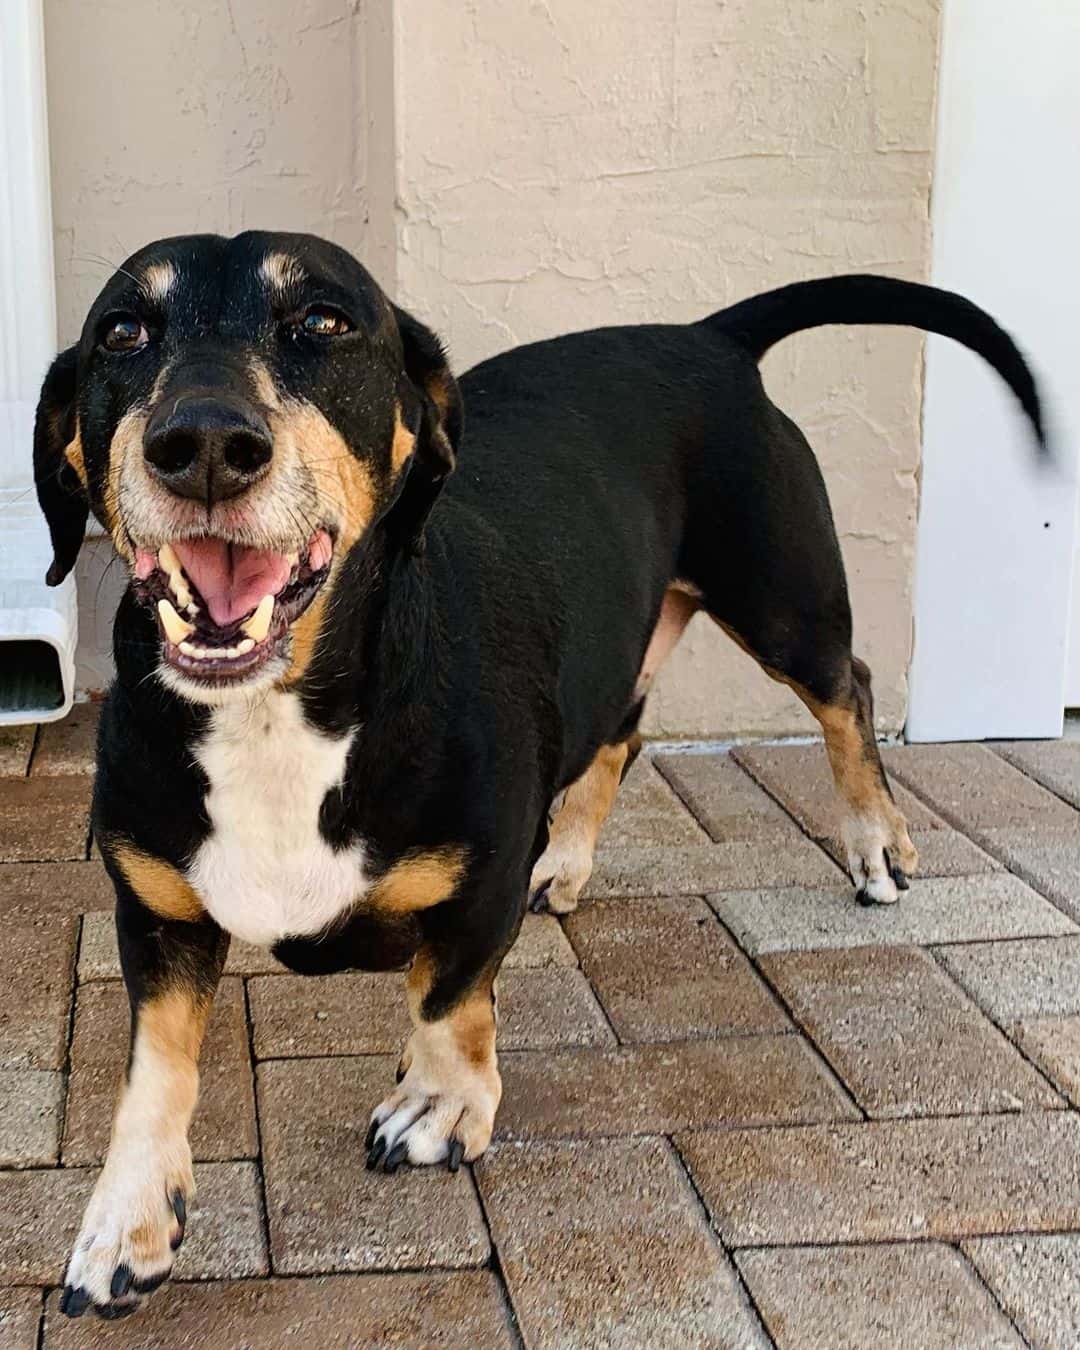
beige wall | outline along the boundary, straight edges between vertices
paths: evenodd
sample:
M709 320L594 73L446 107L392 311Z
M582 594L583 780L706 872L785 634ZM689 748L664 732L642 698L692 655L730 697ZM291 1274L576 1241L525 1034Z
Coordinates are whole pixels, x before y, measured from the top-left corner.
M152 0L131 24L131 4L48 0L48 59L61 328L67 338L103 273L84 256L118 257L154 234L263 225L316 229L357 250L402 301L444 333L458 368L522 340L613 321L693 318L747 293L797 278L867 267L914 278L925 275L939 0L547 0L371 0L367 8L341 0L233 0L232 7ZM911 639L911 572L916 500L922 345L913 334L877 331L815 333L790 342L767 360L769 392L804 426L825 467L851 578L858 648L875 670L880 726L893 732L902 725ZM699 620L666 674L650 711L652 730L670 735L780 733L809 729L795 702Z

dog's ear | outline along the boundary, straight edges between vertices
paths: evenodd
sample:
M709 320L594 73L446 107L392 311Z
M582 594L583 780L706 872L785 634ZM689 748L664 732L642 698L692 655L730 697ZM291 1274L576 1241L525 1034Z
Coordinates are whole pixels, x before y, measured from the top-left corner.
M44 380L35 420L33 455L34 476L38 500L49 527L54 556L46 576L47 585L59 585L73 568L85 533L89 512L85 470L78 433L76 411L76 387L77 347L71 347L55 359Z
M415 454L432 483L439 484L454 470L463 424L463 405L458 386L450 370L442 344L434 332L405 311L393 306L402 342L405 375L420 401L420 414Z

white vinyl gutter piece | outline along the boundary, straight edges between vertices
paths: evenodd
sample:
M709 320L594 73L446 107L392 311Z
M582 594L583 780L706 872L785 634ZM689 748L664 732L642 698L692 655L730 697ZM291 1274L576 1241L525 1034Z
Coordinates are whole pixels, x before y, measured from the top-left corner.
M52 556L48 530L37 504L33 481L32 438L35 407L42 379L56 352L56 321L49 172L42 0L4 0L0 8L0 724L49 721L66 716L74 698L77 615L74 577L69 577L57 588L47 588L44 578Z

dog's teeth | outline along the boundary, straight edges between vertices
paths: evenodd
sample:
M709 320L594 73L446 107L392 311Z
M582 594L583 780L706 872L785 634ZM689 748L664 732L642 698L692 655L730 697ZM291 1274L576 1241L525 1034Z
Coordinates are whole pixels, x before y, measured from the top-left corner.
M158 561L162 570L169 574L182 572L182 566L178 557L171 545L166 544L159 550Z
M253 650L256 644L252 638L249 637L244 639L234 647L231 650L234 655L240 656L244 655Z
M170 642L176 645L181 644L194 630L194 626L183 619L167 599L162 598L158 602L157 609L164 630Z
M179 644L179 650L185 655L190 657L201 658L203 655L203 649L195 646L187 641L184 641Z
M246 635L256 643L262 642L266 637L269 631L275 603L275 597L271 594L267 594L263 598L249 619L240 626Z
M299 563L299 552L295 551L287 555L286 559L289 563L291 568L297 567Z
M200 607L192 600L186 604L186 611L189 616L194 617L200 613Z

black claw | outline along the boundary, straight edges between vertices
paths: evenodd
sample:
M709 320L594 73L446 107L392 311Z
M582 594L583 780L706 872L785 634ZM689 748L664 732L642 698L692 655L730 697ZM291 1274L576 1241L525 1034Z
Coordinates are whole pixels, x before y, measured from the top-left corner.
M370 1151L375 1141L375 1138L379 1128L379 1122L373 1119L370 1123L366 1134L364 1148Z
M855 899L857 904L863 907L873 907L876 903L870 895L866 887L862 886L856 892Z
M448 1170L452 1173L456 1173L459 1169L464 1153L464 1145L459 1139L452 1139L450 1142L447 1160L447 1164Z
M131 1267L125 1263L121 1263L115 1269L110 1286L110 1294L113 1299L119 1298L128 1292L134 1280L134 1273Z
M170 1203L179 1226L179 1231L170 1240L170 1249L176 1251L183 1242L186 1229L187 1216L186 1199L180 1191L176 1189L170 1197Z
M368 1170L374 1170L378 1165L386 1149L386 1136L380 1135L375 1139L374 1143L370 1149L366 1162L366 1166Z
M61 1313L70 1318L78 1318L83 1314L90 1301L89 1291L81 1287L65 1286L59 1305Z
M551 884L552 879L549 879L534 892L530 898L529 907L532 912L538 913L542 913L547 911L549 907L548 902L548 894Z
M168 1278L171 1272L167 1269L163 1271L145 1278L134 1281L132 1288L139 1294L147 1294L151 1293L161 1286Z
M391 1174L395 1172L405 1158L408 1146L407 1142L402 1140L395 1145L386 1156L383 1166L386 1173Z
M395 1079L396 1083L400 1084L406 1074L407 1070L403 1067L403 1063L399 1061L395 1074Z
M905 891L910 888L910 882L908 877L900 867L896 866L891 869L891 876L898 890Z

